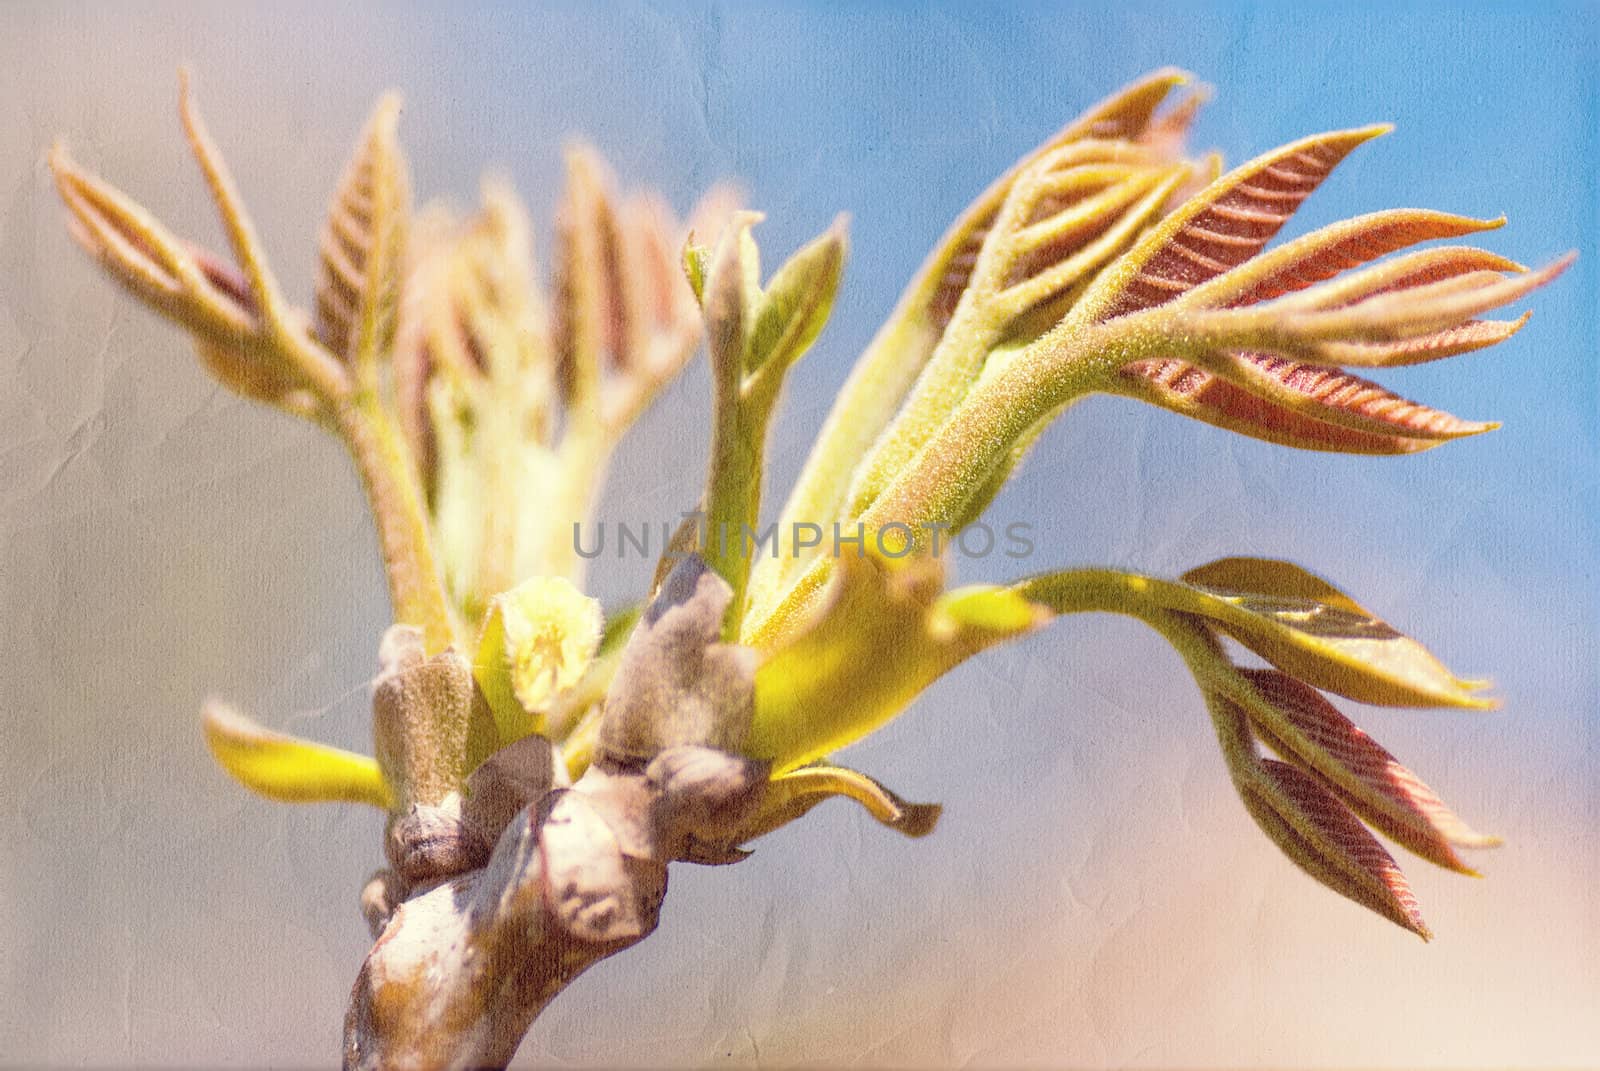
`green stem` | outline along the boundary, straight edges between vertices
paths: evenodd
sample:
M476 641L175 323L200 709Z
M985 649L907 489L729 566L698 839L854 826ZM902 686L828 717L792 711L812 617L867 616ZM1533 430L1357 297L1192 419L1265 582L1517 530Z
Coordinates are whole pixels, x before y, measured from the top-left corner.
M1218 697L1240 698L1252 694L1213 636L1184 612L1195 603L1195 594L1184 585L1117 570L1091 568L1060 572L1020 582L1016 587L1028 598L1062 614L1077 612L1112 612L1132 617L1151 627L1179 654L1205 697L1227 764L1237 777L1254 765L1255 752L1252 734L1243 727L1236 709L1232 711Z
M967 504L986 492L997 469L1009 463L1012 451L1043 420L1078 399L1104 387L1115 368L1126 362L1131 342L1121 327L1071 328L1062 327L1029 346L992 377L978 381L952 415L910 463L858 519L870 534L894 522L911 527L913 552L929 552L935 525L950 525L967 515ZM765 648L773 646L807 618L825 588L834 563L828 556L818 556L763 618L747 623L742 642Z
M746 527L755 528L759 515L761 496L761 477L766 431L764 414L755 412L736 392L732 398L719 397L710 461L702 551L707 562L733 589L725 627L729 639L737 639L753 557L744 537Z
M361 478L377 531L387 578L395 622L419 626L423 631L425 648L431 655L452 645L456 637L442 581L434 560L425 506L397 429L370 395L359 395L344 402L336 412L337 426Z

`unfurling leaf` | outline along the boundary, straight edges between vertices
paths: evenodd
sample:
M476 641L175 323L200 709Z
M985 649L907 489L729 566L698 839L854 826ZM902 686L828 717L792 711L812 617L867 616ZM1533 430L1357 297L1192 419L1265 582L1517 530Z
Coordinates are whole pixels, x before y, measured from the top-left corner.
M1390 129L1376 126L1313 136L1282 147L1245 164L1212 183L1171 214L1130 251L1100 275L1074 311L1077 317L1093 322L1160 305L1214 277L1229 271L1256 255L1343 158L1358 145Z
M1374 911L1426 940L1432 938L1405 878L1392 857L1357 818L1320 780L1290 764L1261 757L1250 739L1244 712L1223 695L1210 694L1207 698L1236 789L1251 816L1274 843L1305 872L1334 891Z
M758 524L764 457L769 421L787 372L816 339L830 312L843 267L845 239L842 219L788 261L765 291L760 284L760 251L750 229L763 218L758 212L739 211L724 230L706 268L703 291L703 315L713 383L712 444L699 549L711 567L729 583L733 593L727 629L730 638L737 638L745 613L746 584L752 568L746 533Z
M750 232L752 227L764 219L763 213L744 210L735 213L719 240L706 267L703 304L707 349L711 361L716 391L733 399L742 388L747 342L760 300L759 273L759 250Z
M745 368L753 374L769 362L787 369L812 345L829 317L842 275L847 246L845 218L838 217L828 231L800 249L774 274L755 309L746 344Z
M1192 572L1184 585L1112 570L1073 570L1032 578L1005 591L1050 614L1089 611L1127 612L1155 627L1181 653L1206 697L1231 776L1256 821L1286 853L1320 881L1420 934L1425 932L1395 862L1362 825L1363 821L1428 860L1461 873L1472 873L1455 852L1455 847L1489 847L1498 842L1469 829L1412 773L1358 729L1312 687L1345 687L1370 701L1424 705L1462 705L1474 701L1420 646L1398 634L1324 581L1285 562L1229 558ZM1230 636L1290 671L1242 668L1231 662L1220 636ZM1263 761L1257 741L1267 744L1288 762ZM1455 691L1427 697L1446 683Z
M1437 865L1466 874L1476 873L1461 860L1453 846L1481 848L1497 845L1499 839L1476 833L1451 811L1426 784L1342 714L1315 689L1277 670L1240 670L1262 702L1282 718L1263 718L1260 703L1244 705L1255 733L1282 756L1322 778L1359 817L1391 839Z
M192 153L203 174L234 255L248 285L265 331L280 337L293 336L299 332L295 315L285 301L230 170L207 130L194 99L188 71L179 69L179 115ZM334 383L323 383L320 388L324 394L334 394ZM301 352L295 355L302 360L315 361ZM331 380L334 370L324 369Z
M1093 106L1012 167L974 200L944 235L904 293L897 308L872 348L905 348L904 357L917 368L928 357L967 288L982 247L1004 203L1017 181L1052 151L1090 139L1105 143L1146 143L1149 158L1172 160L1182 148L1181 137L1201 97L1191 95L1168 115L1179 117L1171 122L1160 120L1155 113L1174 88L1191 80L1189 74L1169 68L1152 73ZM925 325L922 330L907 330L920 322ZM904 330L905 338L890 340Z
M509 743L530 734L545 732L545 716L557 698L581 679L594 656L601 637L601 606L562 577L533 577L491 600L473 666L475 677L494 714L501 742Z
M398 94L388 93L379 101L339 182L319 239L319 257L314 334L333 354L360 367L368 365L392 344L394 318L409 211L409 186L405 162L395 135L401 102Z
M125 193L79 168L59 144L51 150L49 162L59 193L71 214L70 229L74 238L113 278L150 307L217 345L235 346L257 327L252 306L229 286L220 286L204 271L193 247L177 238Z
M226 705L207 704L202 722L208 744L219 765L244 786L270 799L287 802L357 802L390 810L395 801L375 759L268 730Z
M1426 450L1444 442L1493 430L1495 423L1467 421L1395 395L1376 384L1331 368L1300 364L1262 355L1239 355L1236 375L1258 388L1253 392L1178 358L1135 362L1124 367L1116 392L1228 430L1279 445L1308 450L1374 455L1398 455Z
M1191 289L1179 299L1183 304L1198 307L1237 307L1261 302L1303 289L1394 252L1429 240L1458 237L1500 228L1504 219L1481 220L1441 212L1415 209L1400 209L1376 212L1332 224L1258 254L1231 271Z
M1444 247L1406 254L1365 269L1339 274L1419 242L1493 229L1502 223L1411 209L1380 212L1327 226L1268 252L1260 251L1287 218L1351 148L1385 128L1375 127L1308 138L1252 160L1199 192L1103 274L1073 311L1073 323L1089 324L1147 311L1151 329L1136 347L1151 354L1125 363L1108 389L1243 434L1296 448L1367 454L1405 454L1492 429L1494 424L1463 420L1411 401L1342 369L1418 363L1468 352L1508 339L1527 320L1481 321L1472 317L1516 299L1551 279L1565 264L1510 280L1502 273L1523 271L1520 265L1476 248Z
M1316 687L1361 702L1390 706L1492 708L1495 702L1472 694L1486 684L1456 678L1420 644L1401 633L1325 581L1286 561L1230 557L1185 573L1183 581L1206 596L1202 601L1180 607L1203 615L1223 631L1283 671Z
M817 552L794 547L788 541L796 523L825 524L842 517L856 471L899 410L940 341L972 279L985 239L1018 178L1048 152L1083 140L1145 142L1145 157L1170 162L1186 119L1166 124L1155 118L1158 107L1189 75L1165 68L1123 88L1059 131L983 191L947 230L904 291L893 312L857 362L831 410L779 519L780 553L776 559L759 565L751 585L750 625L757 625L774 610L794 580L813 563Z
M1278 846L1299 866L1323 884L1429 941L1432 935L1422 918L1407 881L1389 853L1344 805L1316 779L1287 763L1262 759L1261 776L1240 786L1247 809Z
M567 187L558 212L554 261L555 290L552 308L552 335L563 398L578 420L586 423L597 421L603 352L610 327L609 236L614 230L609 196L610 174L596 153L576 145L567 152Z
M551 328L559 378L571 425L581 435L619 436L632 422L657 391L680 370L693 352L702 328L696 296L686 278L680 254L683 234L669 207L655 194L618 195L611 172L599 155L587 146L574 145L567 152L568 183L557 214ZM718 234L737 204L738 195L728 187L711 189L694 210L691 233Z

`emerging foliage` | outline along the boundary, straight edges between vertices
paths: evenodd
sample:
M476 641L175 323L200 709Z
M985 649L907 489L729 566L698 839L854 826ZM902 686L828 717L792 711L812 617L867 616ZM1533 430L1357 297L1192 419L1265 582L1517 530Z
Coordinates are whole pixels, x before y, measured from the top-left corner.
M297 310L282 296L234 182L182 83L180 117L228 236L233 263L181 240L131 199L54 149L49 160L75 237L114 280L191 335L205 369L232 391L311 420L338 436L356 464L375 519L394 612L374 690L374 759L271 733L218 703L206 708L204 731L220 765L249 788L274 799L359 801L387 809L386 869L362 893L375 944L352 1001L346 1058L353 1066L504 1063L537 1010L578 971L651 931L671 861L724 863L828 797L852 799L883 825L917 838L933 830L939 807L909 802L830 756L900 714L928 684L976 653L1079 611L1126 613L1152 626L1186 662L1210 712L1227 769L1249 814L1278 847L1317 881L1424 938L1429 934L1403 876L1377 834L1454 872L1473 873L1457 849L1492 846L1324 696L1394 707L1490 708L1482 682L1459 679L1425 648L1328 582L1289 562L1236 557L1200 566L1175 581L1092 567L947 590L940 544L977 520L1047 425L1087 394L1120 394L1271 443L1356 454L1410 454L1494 428L1410 401L1355 373L1453 357L1506 340L1528 320L1484 318L1556 278L1571 256L1534 271L1474 246L1420 244L1464 238L1503 224L1416 208L1374 212L1271 246L1281 227L1346 156L1387 127L1311 135L1222 173L1220 158L1187 159L1182 142L1204 95L1167 100L1188 76L1164 69L1128 86L1055 134L980 194L940 240L845 383L773 528L760 529L767 436L787 372L821 337L843 277L848 245L842 217L763 280L754 214L714 189L683 227L655 194L624 195L591 149L570 148L546 282L540 282L528 214L504 183L485 182L480 212L464 222L435 207L412 217L396 95L384 96L358 141L321 230L314 311ZM574 528L588 520L613 446L704 337L713 387L709 470L701 503L671 542L636 607L606 617L585 593ZM1240 646L1269 668L1237 665Z

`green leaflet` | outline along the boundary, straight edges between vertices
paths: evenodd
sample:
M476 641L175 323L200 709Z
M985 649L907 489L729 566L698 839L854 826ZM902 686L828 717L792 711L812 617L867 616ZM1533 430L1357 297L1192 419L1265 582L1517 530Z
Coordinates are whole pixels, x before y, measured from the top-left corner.
M775 273L765 290L760 292L746 342L745 367L749 373L757 372L770 362L785 369L810 348L830 316L842 276L847 247L845 220L840 216L829 230L800 249Z
M244 786L267 798L284 802L356 802L390 810L395 800L373 758L267 730L235 710L220 704L209 704L204 711L202 723L208 745L219 765Z

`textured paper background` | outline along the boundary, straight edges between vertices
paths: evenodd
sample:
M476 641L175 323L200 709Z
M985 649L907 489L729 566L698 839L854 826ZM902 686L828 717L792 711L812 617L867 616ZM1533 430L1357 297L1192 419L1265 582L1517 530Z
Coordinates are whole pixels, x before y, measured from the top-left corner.
M391 84L408 91L402 128L419 194L469 200L486 161L511 175L543 219L554 197L562 136L585 131L628 182L661 186L681 210L716 175L740 175L769 219L759 233L774 260L848 209L854 247L835 321L795 377L774 450L774 482L786 486L846 369L945 222L996 173L1088 103L1148 68L1180 63L1218 88L1194 139L1237 160L1317 129L1393 119L1399 132L1359 151L1309 204L1291 230L1394 204L1512 217L1485 245L1533 263L1577 245L1586 258L1545 295L1525 333L1492 351L1384 377L1401 391L1505 429L1412 459L1363 460L1284 452L1124 402L1090 400L1049 434L991 516L1039 526L1038 568L1100 561L1169 574L1229 552L1291 557L1336 580L1465 672L1494 674L1507 706L1499 713L1352 711L1476 824L1507 837L1478 882L1406 862L1438 940L1429 946L1317 887L1277 854L1234 799L1198 698L1175 657L1133 623L1080 618L963 668L848 758L909 796L948 805L934 838L908 844L837 803L761 845L753 861L720 872L679 867L658 935L582 979L540 1020L522 1058L580 1065L816 1062L909 1065L1532 1067L1600 1065L1600 764L1597 665L1597 87L1594 7L1349 10L1234 4L1204 14L1158 7L1110 16L1084 8L641 6L325 12L319 6L0 6L0 903L0 1062L328 1064L365 935L354 897L378 859L379 817L356 809L273 807L229 785L205 755L196 720L201 697L217 691L271 724L350 747L367 746L366 685L387 606L353 475L330 440L213 388L173 331L129 305L68 243L42 160L53 134L176 227L211 243L220 238L175 123L173 69L184 59L291 294L309 293L321 203L375 94ZM617 463L604 517L669 516L695 499L704 455L705 379L696 367L636 432ZM596 568L595 593L615 601L639 590L647 562ZM999 558L966 566L970 580L1016 571Z

